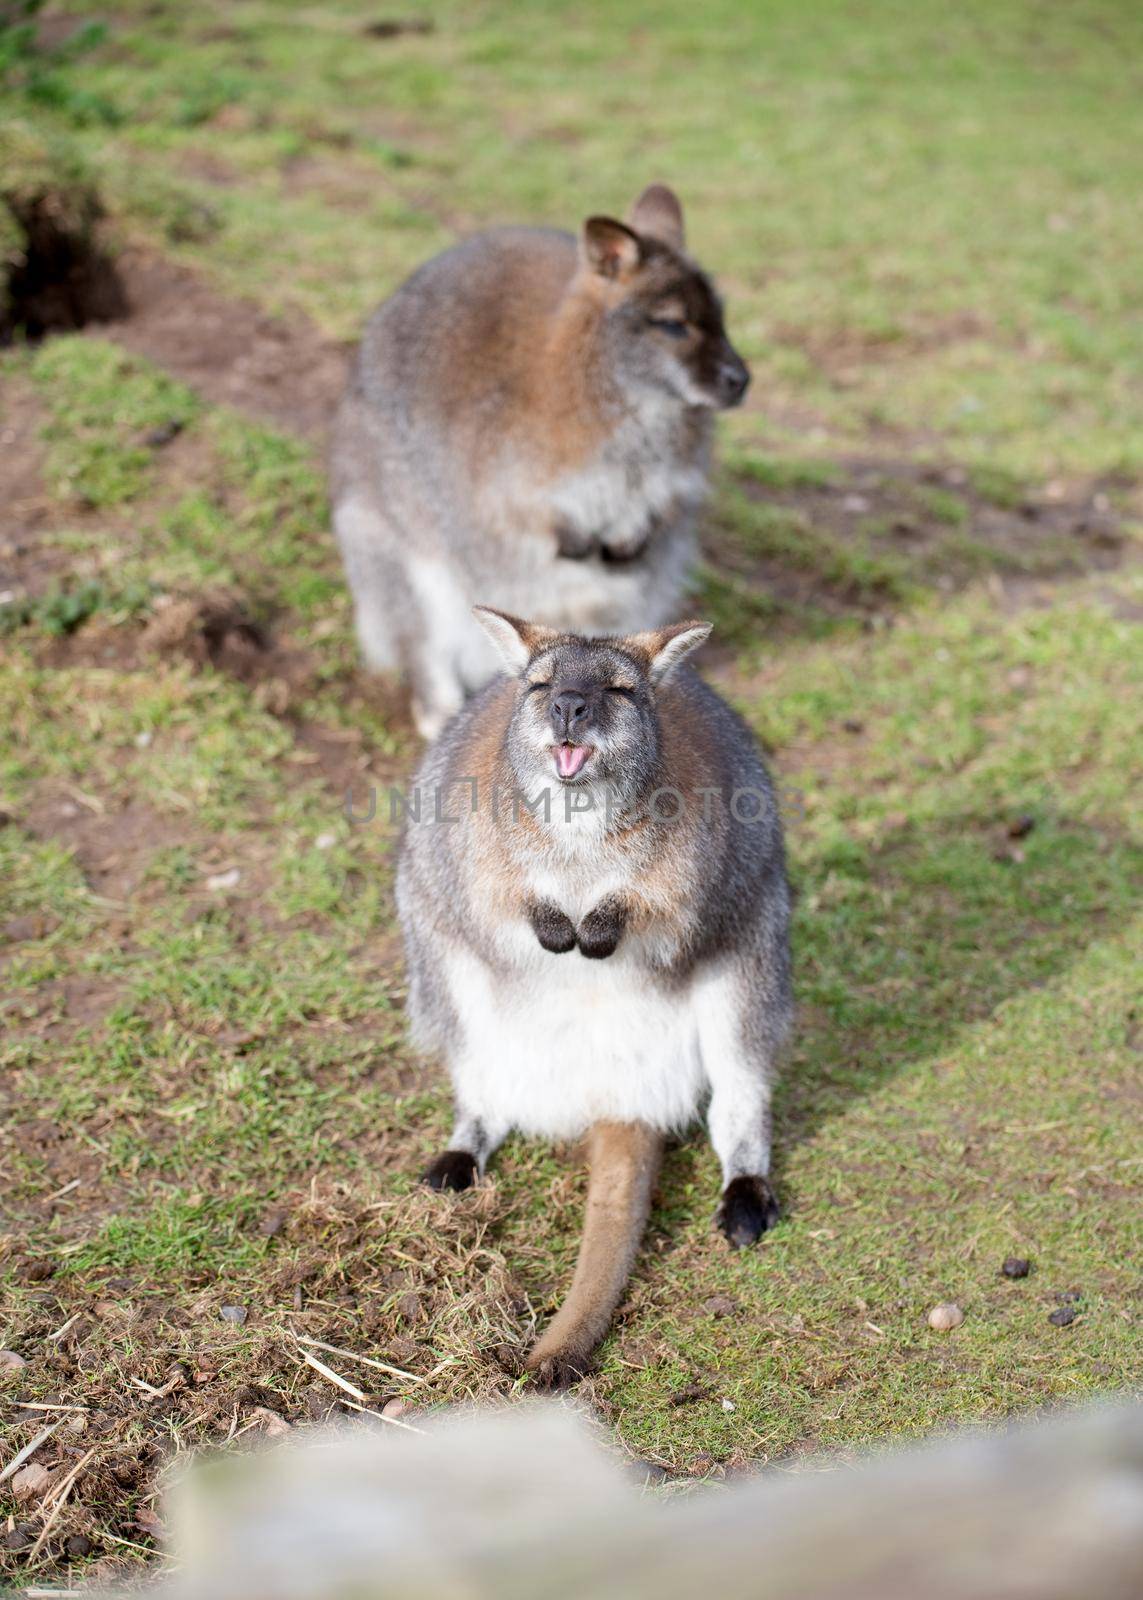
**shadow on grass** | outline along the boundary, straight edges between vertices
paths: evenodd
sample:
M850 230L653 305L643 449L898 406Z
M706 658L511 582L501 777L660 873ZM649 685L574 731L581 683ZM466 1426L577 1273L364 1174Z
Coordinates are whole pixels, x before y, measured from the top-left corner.
M950 1047L962 1030L1022 992L1043 987L1068 968L1092 941L1131 913L1143 860L1143 849L1117 833L1065 820L1043 819L1015 853L999 851L996 825L976 815L950 817L937 827L906 827L879 847L837 846L802 865L795 922L795 967L799 1005L798 1034L775 1102L776 1156L780 1178L783 1155L860 1097L874 1093L899 1074Z

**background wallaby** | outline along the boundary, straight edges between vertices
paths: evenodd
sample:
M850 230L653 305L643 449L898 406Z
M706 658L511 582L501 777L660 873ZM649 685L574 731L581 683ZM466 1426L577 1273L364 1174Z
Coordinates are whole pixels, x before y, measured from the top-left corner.
M469 615L472 602L485 599L559 627L590 633L629 631L666 622L676 615L693 552L695 513L707 486L712 412L740 401L750 375L726 337L721 303L707 277L684 252L682 209L672 191L656 184L640 196L627 223L590 217L578 238L553 229L503 228L478 235L425 264L381 307L368 325L334 429L331 468L334 525L347 567L362 652L371 667L408 672L417 727L429 738L496 669L495 657Z
M754 740L743 721L681 661L710 631L706 624L686 623L625 638L590 641L475 608L509 671L470 702L423 759L399 863L396 896L407 949L414 1039L446 1060L455 1089L456 1121L449 1147L425 1175L434 1188L466 1188L510 1129L558 1139L590 1133L590 1177L584 1237L570 1297L529 1358L543 1381L563 1382L582 1373L620 1298L644 1226L664 1134L687 1126L709 1092L709 1129L725 1177L719 1223L733 1245L752 1243L779 1215L769 1184L771 1080L791 1016L788 940L789 900L778 809Z

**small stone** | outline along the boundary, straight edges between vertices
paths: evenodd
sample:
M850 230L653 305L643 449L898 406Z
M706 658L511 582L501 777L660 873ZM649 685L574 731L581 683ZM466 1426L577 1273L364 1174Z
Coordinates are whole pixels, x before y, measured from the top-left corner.
M1056 1297L1060 1305L1077 1304L1083 1299L1082 1291L1076 1289L1060 1292Z
M410 1409L407 1402L397 1396L386 1401L381 1409L381 1415L391 1421L401 1418Z
M337 834L329 831L318 835L315 841L315 846L318 851L327 851L335 846L337 842Z
M283 1437L293 1431L291 1425L284 1417L268 1408L259 1406L254 1408L253 1416L258 1422L264 1435L271 1438Z
M853 718L846 718L842 724L843 730L848 733L854 735L859 735L864 732L864 722L859 719Z
M716 1294L705 1300L702 1304L702 1309L710 1315L717 1318L731 1316L737 1313L739 1308L736 1302L725 1294Z
M1028 836L1036 826L1036 820L1034 816L1025 813L1017 816L1010 821L1007 829L1008 837L1012 839L1022 839Z
M234 1304L223 1304L220 1309L220 1315L222 1319L234 1324L241 1325L247 1320L248 1311L246 1306Z
M205 885L210 892L220 892L228 890L234 887L239 883L241 876L239 869L233 868L229 870L208 876Z
M27 1364L26 1360L16 1352L8 1350L0 1350L0 1370L16 1371L25 1368Z
M1006 1258L1002 1265L1001 1271L1004 1276L1010 1279L1022 1279L1028 1276L1031 1269L1031 1264L1030 1260L1013 1256Z
M945 1303L936 1306L929 1312L927 1320L930 1327L938 1331L949 1331L961 1325L964 1320L964 1311L954 1303Z
M90 1539L80 1533L69 1537L66 1543L66 1554L73 1559L80 1559L86 1556L91 1552L92 1546Z
M161 1518L155 1510L149 1507L141 1507L136 1511L135 1524L141 1531L153 1538L160 1540L165 1538L165 1526Z
M278 1208L267 1213L261 1220L258 1227L259 1234L263 1237L270 1238L275 1237L282 1232L286 1222L286 1213Z
M721 1398L721 1407L724 1412L731 1413L736 1410L735 1403L728 1398Z
M15 1473L11 1480L11 1490L17 1500L31 1498L41 1493L48 1485L51 1475L45 1467L37 1463L31 1463Z
M168 419L149 430L144 436L143 443L152 448L161 448L169 443L182 432L184 425L182 421L175 419Z
M1050 1313L1048 1319L1051 1324L1058 1327L1068 1326L1075 1320L1078 1314L1078 1308L1074 1305L1066 1305L1058 1308Z
M153 742L153 733L149 730L143 730L136 735L134 742L137 748L141 749L146 749L150 747Z

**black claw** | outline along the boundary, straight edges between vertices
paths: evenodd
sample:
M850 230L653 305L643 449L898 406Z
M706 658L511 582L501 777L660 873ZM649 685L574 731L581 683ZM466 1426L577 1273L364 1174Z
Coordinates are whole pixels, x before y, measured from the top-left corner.
M716 1220L719 1227L734 1248L744 1248L754 1243L781 1218L780 1208L767 1180L760 1176L741 1176L731 1181L724 1191Z
M477 1180L478 1169L475 1157L466 1150L450 1150L445 1151L432 1162L422 1175L422 1181L434 1190L463 1191L473 1186Z

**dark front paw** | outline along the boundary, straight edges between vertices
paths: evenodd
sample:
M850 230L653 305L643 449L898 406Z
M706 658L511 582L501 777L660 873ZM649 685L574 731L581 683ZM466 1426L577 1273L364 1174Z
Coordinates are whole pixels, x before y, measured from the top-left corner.
M527 915L540 945L550 953L567 953L576 947L576 934L574 926L568 917L555 906L549 903L533 903L527 909Z
M581 954L592 959L601 959L611 956L615 951L622 937L627 919L627 907L618 901L610 900L601 903L583 919L578 931L578 941Z
M585 533L571 524L561 522L556 524L554 530L558 556L563 559L576 560L584 560L591 556L597 547L594 535Z
M469 1151L448 1149L436 1158L422 1175L422 1181L434 1190L463 1191L474 1185L479 1174L476 1158Z
M715 1222L734 1248L743 1248L754 1243L780 1219L780 1209L768 1181L762 1176L735 1177L725 1189Z
M657 516L651 516L641 531L635 537L620 541L609 542L606 535L601 538L600 555L603 564L619 566L629 565L641 559L647 551L649 544L662 527L662 520Z
M630 566L638 562L646 552L647 546L645 539L636 543L617 545L601 544L600 555L603 564L614 567Z

